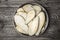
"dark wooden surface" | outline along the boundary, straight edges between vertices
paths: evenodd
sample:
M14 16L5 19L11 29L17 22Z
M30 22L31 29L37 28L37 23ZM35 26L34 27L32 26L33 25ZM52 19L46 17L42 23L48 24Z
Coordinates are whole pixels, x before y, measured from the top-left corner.
M46 29L45 33L38 37L33 37L25 36L21 34L18 34L14 27L13 18L14 15L16 11L20 5L30 1L34 1L32 0L0 0L0 40L60 40L60 0L42 0L38 3L41 3L42 6L45 7L46 11L47 10L49 17L49 24L47 30Z

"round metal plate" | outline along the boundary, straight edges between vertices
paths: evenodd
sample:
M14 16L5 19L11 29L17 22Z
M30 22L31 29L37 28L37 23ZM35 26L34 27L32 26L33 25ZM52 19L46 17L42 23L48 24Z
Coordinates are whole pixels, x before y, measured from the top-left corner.
M45 19L46 17L45 21L45 23L43 27L44 28L42 28L40 33L39 36L44 33L47 28L49 20L48 14L44 7L43 7L39 4L35 2L31 3L27 3L23 4L18 8L20 8L27 4L35 5L39 5L42 9L42 10L45 14ZM20 35L21 33L16 30ZM16 27L15 22L14 23L15 27L14 28ZM24 33L23 35L25 35ZM27 34L26 36L28 36Z

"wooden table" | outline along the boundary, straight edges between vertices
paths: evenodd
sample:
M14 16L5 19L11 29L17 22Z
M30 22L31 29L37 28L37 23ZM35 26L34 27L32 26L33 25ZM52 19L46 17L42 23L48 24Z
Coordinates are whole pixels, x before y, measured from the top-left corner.
M40 3L41 3L42 6L45 7L46 11L47 10L49 17L49 24L47 30L44 32L45 33L40 36L38 37L33 37L25 36L21 34L18 34L14 27L13 17L15 14L15 13L19 6L20 6L25 3L32 1L35 2L32 0L0 0L0 40L59 40L60 36L60 0L42 0L39 2ZM45 2L40 2L42 1L43 1Z

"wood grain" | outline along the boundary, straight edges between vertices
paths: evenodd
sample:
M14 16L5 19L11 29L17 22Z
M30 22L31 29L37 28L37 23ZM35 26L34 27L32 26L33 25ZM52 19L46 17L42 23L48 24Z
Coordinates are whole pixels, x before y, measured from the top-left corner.
M45 2L40 4L44 7L45 7L48 13L49 17L49 24L47 30L46 29L45 33L38 37L33 37L25 36L21 34L20 34L15 30L13 20L13 16L14 16L16 11L20 5L30 1L34 1L32 0L7 0L9 1L4 0L0 0L0 21L2 21L3 24L1 25L4 25L3 28L0 27L1 28L0 33L0 40L55 40L53 39L58 40L59 40L60 36L60 0L48 0ZM1 24L2 23L0 23L0 24Z

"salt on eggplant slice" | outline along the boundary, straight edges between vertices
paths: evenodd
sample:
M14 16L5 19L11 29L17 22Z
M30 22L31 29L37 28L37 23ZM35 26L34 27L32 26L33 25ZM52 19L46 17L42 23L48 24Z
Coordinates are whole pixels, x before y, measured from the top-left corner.
M21 16L17 15L15 15L14 18L16 25L21 26L19 27L27 33L28 31L28 27L25 23L25 21Z
M38 17L37 17L28 24L29 28L29 35L31 36L35 34L38 28Z
M35 35L38 36L41 31L41 29L43 26L45 22L45 16L44 12L40 12L38 16L39 16L40 20L40 22L38 30Z

